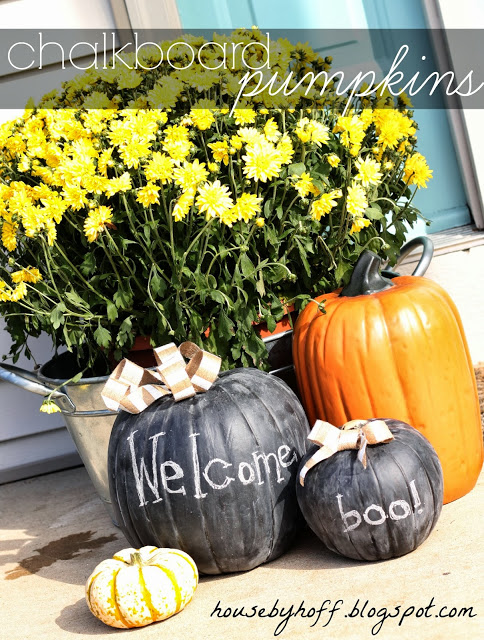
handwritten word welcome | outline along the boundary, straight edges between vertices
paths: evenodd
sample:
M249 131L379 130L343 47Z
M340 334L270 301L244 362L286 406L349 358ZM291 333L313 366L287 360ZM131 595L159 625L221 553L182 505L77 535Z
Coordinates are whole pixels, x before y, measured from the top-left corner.
M234 482L238 482L245 486L254 483L262 486L274 471L277 484L286 481L283 471L297 461L297 453L287 445L283 444L275 452L265 453L257 450L251 453L250 461L230 462L217 457L211 459L202 467L200 463L197 441L199 433L194 433L189 436L191 440L191 477L187 477L181 464L171 459L159 462L157 452L159 439L167 434L160 432L150 437L152 443L151 476L143 456L137 459L135 448L135 435L138 431L133 431L127 439L130 447L132 468L139 500L139 507L149 503L145 495L145 481L154 497L153 504L163 500L162 494L177 494L186 495L188 482L195 498L202 499L206 497L209 489L219 491L224 489ZM223 480L216 482L215 477L220 475L220 470L223 470Z

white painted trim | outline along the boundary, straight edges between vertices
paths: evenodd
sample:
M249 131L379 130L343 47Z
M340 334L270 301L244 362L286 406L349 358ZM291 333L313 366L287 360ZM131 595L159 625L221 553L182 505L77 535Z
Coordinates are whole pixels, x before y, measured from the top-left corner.
M149 30L160 29L181 29L181 23L177 7L175 0L157 0L156 2L152 0L124 0L132 29L145 29Z
M469 206L476 225L480 229L484 229L484 158L478 159L478 147L483 145L482 115L484 111L479 110L480 118L476 118L466 109L449 109L448 114L450 126L461 170ZM465 3L456 3L452 5L444 0L422 0L424 9L433 40L437 62L442 69L449 69L453 54L445 37L445 28L462 28L463 22L454 22L457 15L462 20L462 15L466 8L470 11L470 5ZM446 11L446 20L442 14L443 6ZM476 24L470 20L467 26ZM453 5L457 12L450 10Z

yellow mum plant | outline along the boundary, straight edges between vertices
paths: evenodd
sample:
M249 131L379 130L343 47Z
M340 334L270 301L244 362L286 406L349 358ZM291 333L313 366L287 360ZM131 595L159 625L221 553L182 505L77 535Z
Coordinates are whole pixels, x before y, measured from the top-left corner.
M27 338L47 331L56 346L76 351L86 367L92 365L100 351L118 359L128 351L137 336L150 336L153 345L189 339L223 357L224 366L265 366L266 351L254 325L264 321L272 331L289 302L300 308L313 296L343 285L362 250L369 248L392 261L404 241L405 225L414 223L419 212L410 204L416 188L425 186L432 174L423 156L415 150L417 126L406 104L386 95L354 99L349 107L330 85L320 96L317 81L308 96L303 93L305 73L327 71L331 60L321 58L306 45L272 42L271 72L292 73L292 86L302 79L300 88L278 102L265 90L233 109L231 101L246 70L242 58L231 68L212 69L222 53L213 43L203 48L204 62L182 70L161 61L157 48L143 50L146 71L120 67L87 71L27 110L21 118L0 126L0 210L1 240L0 309L13 339L12 355L28 350ZM258 30L236 31L230 38L249 45L262 41ZM201 38L191 38L190 45L198 54L206 42ZM186 66L186 52L179 52L179 67Z

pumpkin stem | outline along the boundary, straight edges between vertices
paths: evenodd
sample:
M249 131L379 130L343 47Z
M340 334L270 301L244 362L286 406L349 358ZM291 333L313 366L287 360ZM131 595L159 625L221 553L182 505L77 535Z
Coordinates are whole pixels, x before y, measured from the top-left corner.
M133 553L131 553L130 559L131 565L143 566L143 563L141 555L138 550Z
M363 295L370 295L394 286L390 280L382 276L380 272L381 261L380 257L371 251L366 250L361 253L355 266L349 283L340 293L340 297L353 297Z

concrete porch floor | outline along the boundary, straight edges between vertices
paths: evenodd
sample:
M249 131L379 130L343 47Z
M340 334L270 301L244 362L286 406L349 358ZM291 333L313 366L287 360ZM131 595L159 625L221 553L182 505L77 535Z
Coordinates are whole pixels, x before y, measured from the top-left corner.
M142 639L165 637L175 640L222 640L286 638L348 640L372 637L427 640L446 638L471 640L484 637L484 614L480 517L484 487L484 473L470 494L444 507L436 527L426 542L411 554L386 562L362 563L342 558L331 553L308 531L303 532L290 551L277 560L246 573L202 578L193 600L184 611L166 621L135 630L117 630L106 626L91 615L84 600L84 582L99 562L128 546L121 531L114 526L96 495L84 468L82 467L0 486L0 550L2 565L0 570L1 638L15 640L104 637L125 637L131 633ZM340 600L331 619L327 610L309 617L292 617L279 635L274 636L282 617L241 618L211 616L218 603L221 611L243 607L249 612L253 606L264 607L267 615L274 607L297 610L302 601L306 616L313 606L317 611L325 601L329 611ZM395 614L397 605L401 607L399 616L385 619L380 629L376 613L386 607L389 614Z

